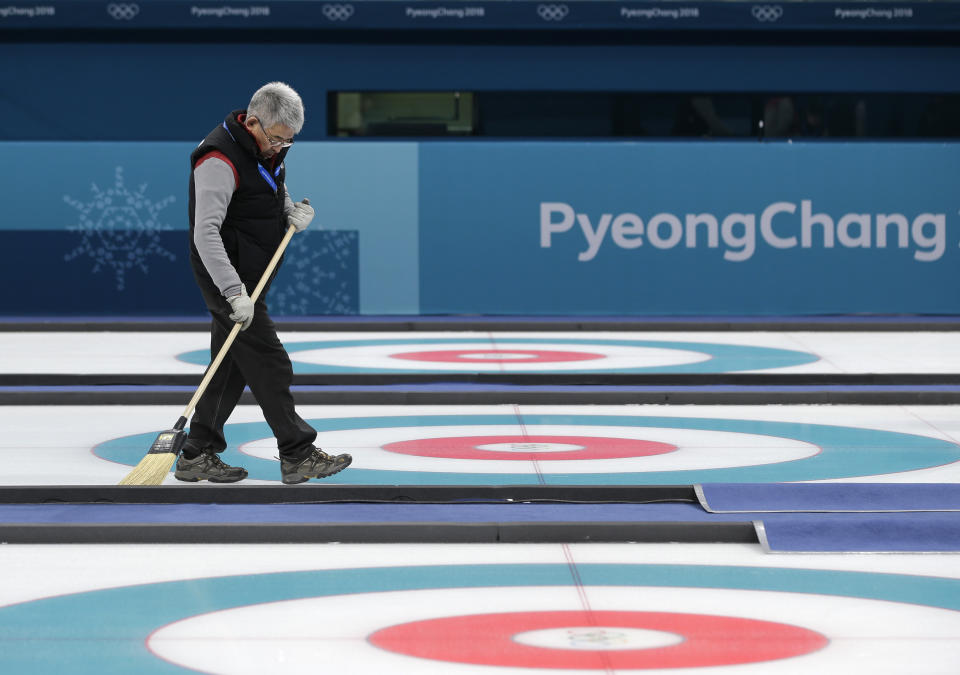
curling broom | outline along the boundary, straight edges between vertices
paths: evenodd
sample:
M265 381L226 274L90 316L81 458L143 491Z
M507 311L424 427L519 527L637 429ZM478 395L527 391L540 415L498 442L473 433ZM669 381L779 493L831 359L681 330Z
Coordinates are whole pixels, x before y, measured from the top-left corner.
M241 323L236 323L229 334L219 352L211 363L197 390L173 428L160 433L150 448L147 454L119 484L124 485L160 485L171 469L186 441L187 433L184 429L190 415L241 329ZM278 248L250 297L252 301L256 302L289 242L296 231L294 226L290 224Z

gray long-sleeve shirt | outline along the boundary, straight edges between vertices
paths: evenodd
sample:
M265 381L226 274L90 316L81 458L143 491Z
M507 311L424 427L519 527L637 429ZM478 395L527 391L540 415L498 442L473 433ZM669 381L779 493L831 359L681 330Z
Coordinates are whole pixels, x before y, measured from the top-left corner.
M203 158L194 171L194 178L196 202L195 209L194 242L204 266L222 295L227 298L240 294L243 287L238 273L230 262L224 247L220 232L230 201L237 186L234 171L229 163L217 157ZM293 209L293 202L285 190L284 197L284 213L288 216Z

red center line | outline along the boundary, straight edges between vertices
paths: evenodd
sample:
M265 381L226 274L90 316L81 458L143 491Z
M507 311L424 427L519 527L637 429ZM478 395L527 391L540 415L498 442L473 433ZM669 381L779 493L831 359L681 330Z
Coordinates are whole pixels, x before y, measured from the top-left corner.
M492 332L488 332L487 334L491 345L491 350L497 351L498 349L495 336ZM504 364L502 359L495 359L496 364L497 363L500 373L505 373Z
M521 435L525 441L529 439L529 435L518 404L513 404L514 413L521 431ZM538 459L530 459L532 464L539 484L544 485L546 484Z
M595 628L599 628L599 624L595 616L581 578L580 574L573 557L569 544L564 543L561 546L577 592L581 607L586 615L591 626ZM599 652L604 666L604 672L608 675L615 675L615 671L608 653Z

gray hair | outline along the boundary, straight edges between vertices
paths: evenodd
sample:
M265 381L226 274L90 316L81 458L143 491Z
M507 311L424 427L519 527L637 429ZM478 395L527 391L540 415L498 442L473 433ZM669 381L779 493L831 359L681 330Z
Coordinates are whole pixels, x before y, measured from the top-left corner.
M247 107L247 115L255 117L261 122L265 129L280 124L288 127L296 133L300 132L304 122L304 106L298 93L290 86L282 82L271 82L259 88L253 95Z

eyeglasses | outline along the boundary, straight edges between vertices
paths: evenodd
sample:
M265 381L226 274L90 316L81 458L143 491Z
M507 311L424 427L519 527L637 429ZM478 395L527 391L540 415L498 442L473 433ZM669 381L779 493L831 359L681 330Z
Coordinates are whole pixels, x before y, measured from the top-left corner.
M295 141L292 139L288 139L272 135L268 133L260 120L256 118L254 118L260 127L268 143L272 147L277 147L284 148L292 146Z

